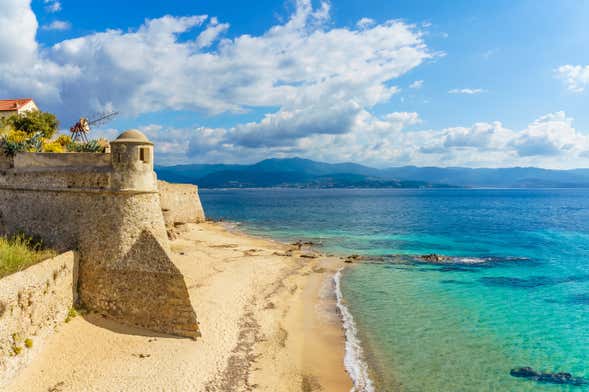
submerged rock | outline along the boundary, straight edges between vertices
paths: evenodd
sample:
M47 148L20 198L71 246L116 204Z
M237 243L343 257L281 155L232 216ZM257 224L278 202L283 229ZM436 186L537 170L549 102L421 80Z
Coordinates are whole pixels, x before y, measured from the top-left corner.
M356 261L362 260L363 258L363 256L358 255L354 254L346 257L344 261L346 263L352 263Z
M445 262L451 259L450 257L442 255L436 254L426 254L428 255L423 255L419 256L420 259L424 261L434 263L438 263Z
M510 371L510 375L514 377L531 379L538 382L558 384L575 385L575 386L584 385L589 385L589 380L582 377L576 377L567 372L558 372L554 373L537 371L530 367L518 367L520 368L515 368Z

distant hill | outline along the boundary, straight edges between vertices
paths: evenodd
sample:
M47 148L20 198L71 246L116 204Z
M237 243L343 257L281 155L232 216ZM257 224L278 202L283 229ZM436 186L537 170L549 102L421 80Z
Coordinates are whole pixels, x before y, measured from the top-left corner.
M172 182L194 183L204 188L284 187L311 188L426 188L449 187L493 187L526 188L559 187L571 188L578 187L589 187L589 169L559 170L551 170L528 167L523 167L492 169L475 169L456 167L443 168L437 167L422 167L408 166L382 169L378 169L353 163L344 163L332 164L297 158L268 159L252 165L198 164L171 166L157 166L156 171L160 179Z

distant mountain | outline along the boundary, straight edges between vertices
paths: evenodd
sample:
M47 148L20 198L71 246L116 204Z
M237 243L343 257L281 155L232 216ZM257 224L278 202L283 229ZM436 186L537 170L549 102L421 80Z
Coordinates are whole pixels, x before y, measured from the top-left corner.
M589 187L589 169L553 170L520 167L493 169L475 169L456 167L441 168L437 167L422 167L408 166L382 169L378 169L353 163L344 163L332 164L297 158L287 159L268 159L252 165L196 164L156 167L157 176L165 181L192 183L204 188L284 187L313 188L421 188L444 187L492 187L529 188L552 187Z

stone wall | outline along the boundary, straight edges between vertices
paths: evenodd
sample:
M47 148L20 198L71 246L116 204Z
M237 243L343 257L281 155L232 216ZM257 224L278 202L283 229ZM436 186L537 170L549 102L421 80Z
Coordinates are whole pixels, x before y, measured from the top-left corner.
M0 390L18 370L27 364L43 345L45 337L52 333L57 325L63 322L75 302L77 263L75 254L70 251L32 266L24 270L0 279Z
M19 153L12 157L0 156L0 234L8 235L20 232L42 239L47 245L59 250L76 250L79 257L78 293L81 303L88 308L118 321L164 333L194 338L199 336L198 324L183 276L170 257L168 239L153 164L153 145L140 131L128 130L110 143L111 154L73 153L64 154L46 153ZM205 219L195 186L163 184L162 196L170 220L183 223Z
M78 189L63 191L0 188L0 232L5 235L20 231L40 238L48 245L60 250L78 249L80 257L79 291L81 302L88 308L125 323L150 329L156 331L194 338L199 336L197 321L183 277L171 259L166 231L157 193L105 192L88 192Z
M160 197L160 202L166 226L172 226L178 223L197 223L205 221L205 214L199 198L197 186L188 184L174 184L163 181L158 181L158 189Z
M70 168L92 166L90 167L110 167L111 163L111 158L110 154L104 153L29 153L25 152L16 154L13 159L13 167L22 169L27 168L39 168L48 167L52 168L59 167L68 167Z

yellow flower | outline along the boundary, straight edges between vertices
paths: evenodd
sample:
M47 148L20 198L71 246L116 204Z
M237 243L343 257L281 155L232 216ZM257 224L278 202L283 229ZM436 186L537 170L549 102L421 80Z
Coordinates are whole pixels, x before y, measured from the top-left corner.
M43 152L62 153L64 152L64 148L61 144L56 141L52 141L54 142L44 142L43 145Z
M14 130L9 132L7 136L7 140L14 143L22 143L28 140L29 138L28 134L26 132L22 131L14 131Z

